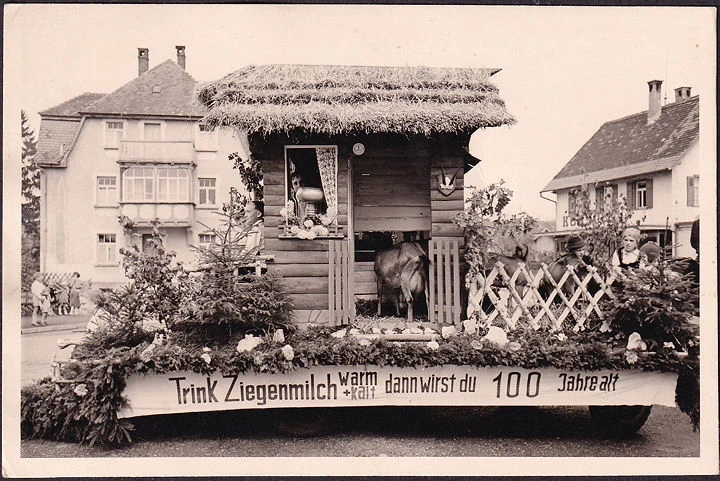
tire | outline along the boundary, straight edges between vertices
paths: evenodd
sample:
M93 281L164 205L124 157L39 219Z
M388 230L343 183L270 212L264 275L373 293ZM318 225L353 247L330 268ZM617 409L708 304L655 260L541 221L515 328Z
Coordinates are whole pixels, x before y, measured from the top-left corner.
M329 408L290 408L275 410L273 420L273 426L275 430L282 434L298 437L310 437L330 433L337 427L338 416L336 410Z
M634 406L623 405L618 406L589 406L589 410L592 417L596 424L608 435L612 437L623 437L635 434L644 424L647 420L650 414L652 406L632 405Z

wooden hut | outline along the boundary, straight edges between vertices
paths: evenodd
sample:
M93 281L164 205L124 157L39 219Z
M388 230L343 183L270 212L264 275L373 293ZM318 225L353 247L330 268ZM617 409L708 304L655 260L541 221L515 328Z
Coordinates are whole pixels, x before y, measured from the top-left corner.
M478 129L514 123L490 77L500 69L455 68L281 65L249 66L202 87L198 97L211 109L206 119L210 125L232 127L247 133L252 157L263 161L266 253L275 257L268 270L284 276L295 302L298 322L341 324L354 320L356 298L377 293L372 263L375 250L393 239L412 238L426 246L431 257L428 320L442 324L461 322L462 261L463 231L453 224L454 216L463 209L463 174L477 162L466 152L470 137Z

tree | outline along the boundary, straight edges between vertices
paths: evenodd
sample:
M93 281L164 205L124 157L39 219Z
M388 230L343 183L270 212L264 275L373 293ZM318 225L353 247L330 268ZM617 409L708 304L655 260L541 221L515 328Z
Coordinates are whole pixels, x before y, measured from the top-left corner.
M529 241L528 234L537 226L537 219L523 212L509 216L502 212L512 199L513 191L504 186L504 180L498 183L494 183L483 189L471 188L472 192L465 205L465 211L457 215L454 221L459 227L465 229L466 239L466 248L465 257L469 265L469 269L466 277L469 282L486 266L489 257L488 254L502 252L506 242L509 238L517 245L527 245Z
M21 255L21 272L23 290L29 290L33 274L40 269L40 170L35 162L36 146L37 142L33 131L29 126L27 117L24 111L21 111L21 126L22 144L21 171L21 218L22 232Z
M24 235L39 235L40 205L40 171L35 162L37 140L35 139L34 132L29 126L27 117L24 111L21 111L22 155L22 226Z
M634 212L627 205L625 197L621 194L615 196L611 189L604 189L604 196L596 202L593 201L597 186L585 185L570 191L570 208L568 214L570 218L579 229L578 235L582 237L586 244L594 247L592 255L595 261L595 265L602 269L609 264L613 253L618 247L618 237L623 230L631 224L630 220ZM640 224L641 220L635 223Z

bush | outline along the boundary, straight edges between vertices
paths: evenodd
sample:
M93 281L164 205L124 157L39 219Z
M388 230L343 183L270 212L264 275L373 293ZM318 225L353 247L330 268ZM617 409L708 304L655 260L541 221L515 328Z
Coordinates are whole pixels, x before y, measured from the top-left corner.
M667 342L673 343L677 349L687 350L695 344L695 327L688 321L696 311L695 307L698 297L698 292L690 275L682 275L672 269L678 267L661 258L660 263L647 269L639 269L627 271L627 275L622 279L618 289L613 289L617 299L607 301L604 307L613 321L612 328L626 338L633 332L638 332L651 350L662 346Z
M193 282L188 302L182 306L175 320L169 327L172 331L198 334L203 339L219 340L231 337L238 333L264 334L273 332L277 329L291 331L295 329L292 302L280 280L274 276L236 275L233 270L217 265L211 267Z

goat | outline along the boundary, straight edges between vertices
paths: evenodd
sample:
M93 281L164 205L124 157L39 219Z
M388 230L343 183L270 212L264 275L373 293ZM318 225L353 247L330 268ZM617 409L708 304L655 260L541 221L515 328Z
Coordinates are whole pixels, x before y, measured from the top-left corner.
M429 263L429 258L420 245L415 242L402 242L390 248L377 253L374 264L374 270L376 275L378 298L378 315L381 314L383 284L395 290L400 290L408 306L408 322L413 322L413 303L423 292L428 306L427 298L428 294L426 288ZM396 311L399 317L399 292L395 299Z
M518 269L521 262L523 263L526 261L528 253L528 247L523 245L524 246L516 246L514 254L511 256L504 255L504 254L490 253L487 258L485 264L485 270L488 274L492 270L497 262L501 262L503 264L505 271L509 277L512 277ZM523 279L518 279L518 284L521 284L525 282Z

